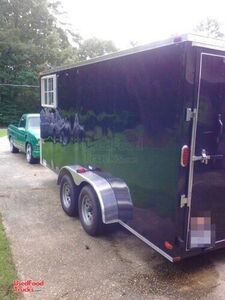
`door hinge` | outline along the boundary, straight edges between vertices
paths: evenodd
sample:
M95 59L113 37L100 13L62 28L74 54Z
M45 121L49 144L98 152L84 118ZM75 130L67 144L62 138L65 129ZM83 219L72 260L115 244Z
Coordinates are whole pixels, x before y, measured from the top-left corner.
M190 108L186 108L186 121L191 121L191 119L193 119L196 115L197 109L193 109L193 110Z
M188 206L189 206L188 201L188 197L185 197L187 196L183 194L182 196L181 194L180 203L180 208L184 207L185 205Z

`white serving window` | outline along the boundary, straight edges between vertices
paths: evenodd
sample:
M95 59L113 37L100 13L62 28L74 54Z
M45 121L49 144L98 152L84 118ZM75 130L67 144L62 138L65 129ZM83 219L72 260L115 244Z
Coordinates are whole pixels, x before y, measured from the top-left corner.
M57 90L56 83L57 85L56 78L56 74L53 75L45 76L41 78L41 103L43 107L51 107L56 108L57 106Z

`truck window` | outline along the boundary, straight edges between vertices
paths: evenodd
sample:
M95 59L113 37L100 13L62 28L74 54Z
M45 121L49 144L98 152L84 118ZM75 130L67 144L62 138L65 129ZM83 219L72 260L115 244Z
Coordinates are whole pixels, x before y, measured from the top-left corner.
M40 118L38 117L32 117L28 118L28 121L27 126L29 129L32 128L39 128L40 126Z
M23 116L20 120L18 127L25 128L26 124L26 120Z

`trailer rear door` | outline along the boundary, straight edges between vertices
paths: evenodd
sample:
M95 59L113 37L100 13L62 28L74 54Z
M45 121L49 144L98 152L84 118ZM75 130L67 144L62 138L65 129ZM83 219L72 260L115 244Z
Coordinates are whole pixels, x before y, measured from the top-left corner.
M198 93L196 110L196 114L193 121L192 140L192 149L190 166L189 189L189 199L191 199L188 222L187 249L213 247L217 244L225 241L225 56L208 53L200 53L200 68L198 84Z

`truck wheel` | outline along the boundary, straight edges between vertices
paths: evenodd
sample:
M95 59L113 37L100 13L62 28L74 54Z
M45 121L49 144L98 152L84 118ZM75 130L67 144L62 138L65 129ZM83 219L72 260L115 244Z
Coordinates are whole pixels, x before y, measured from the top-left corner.
M36 162L36 160L32 155L32 145L28 143L26 146L26 158L28 163L32 164Z
M95 192L91 186L84 186L81 191L79 197L78 201L79 215L81 223L84 229L88 234L92 236L96 236L102 233L103 228L102 217L99 202L97 196Z
M13 141L11 137L9 138L10 148L10 152L13 153L18 153L19 151L20 150L13 145Z
M60 183L60 198L62 207L66 214L70 216L75 216L79 213L78 212L77 195L76 194L75 185L73 179L67 174L65 174L62 178L61 182Z

